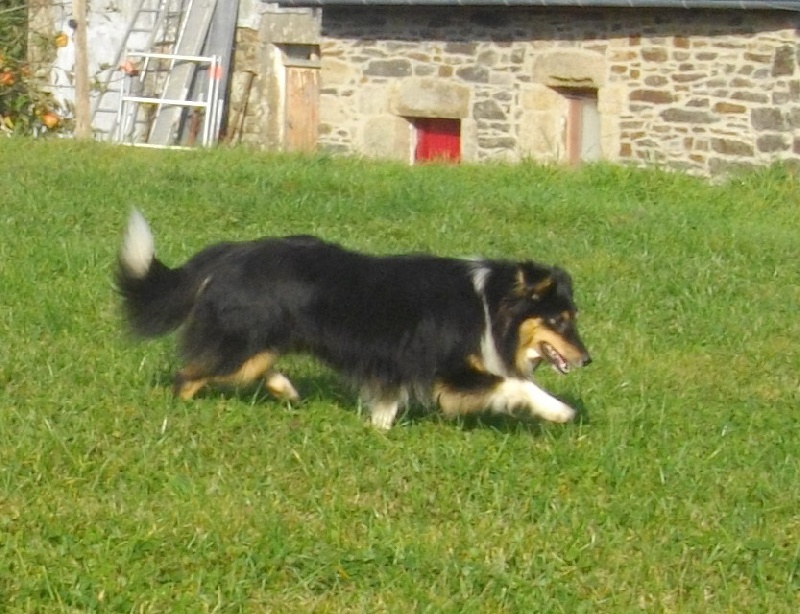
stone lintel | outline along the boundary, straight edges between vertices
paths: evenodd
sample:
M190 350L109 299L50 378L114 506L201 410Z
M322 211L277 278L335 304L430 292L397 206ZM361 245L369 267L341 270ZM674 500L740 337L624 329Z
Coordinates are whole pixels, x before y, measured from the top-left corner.
M606 81L606 62L604 56L599 53L580 49L559 49L542 53L534 60L533 69L533 76L535 81L551 87L598 88L604 85Z
M390 109L394 114L404 117L452 118L464 118L468 116L469 110L470 91L468 87L431 78L408 78L401 81L390 95Z

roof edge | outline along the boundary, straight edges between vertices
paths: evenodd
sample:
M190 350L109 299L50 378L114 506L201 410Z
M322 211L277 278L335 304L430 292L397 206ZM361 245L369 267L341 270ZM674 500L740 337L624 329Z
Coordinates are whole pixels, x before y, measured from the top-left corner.
M707 9L770 10L800 11L800 0L271 0L280 6L293 7L356 6L421 6L488 7L569 7L592 8L662 8Z

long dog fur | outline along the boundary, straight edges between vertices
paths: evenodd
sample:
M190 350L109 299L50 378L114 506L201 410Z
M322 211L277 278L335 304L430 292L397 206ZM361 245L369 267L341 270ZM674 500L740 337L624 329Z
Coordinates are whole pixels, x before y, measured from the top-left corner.
M354 252L308 235L216 244L199 252L180 267L170 268L156 258L152 233L140 212L131 213L120 252L117 280L128 325L139 337L156 337L182 327L181 352L185 364L175 376L174 394L186 400L208 384L239 385L262 379L270 393L293 401L300 397L288 378L274 369L278 357L290 353L309 353L354 383L371 410L372 423L389 429L399 408L413 397L433 400L447 416L486 410L507 413L519 408L547 420L564 423L575 416L574 410L532 383L533 369L543 360L562 373L591 361L577 331L571 278L563 269L530 262L443 258L427 255L373 256Z

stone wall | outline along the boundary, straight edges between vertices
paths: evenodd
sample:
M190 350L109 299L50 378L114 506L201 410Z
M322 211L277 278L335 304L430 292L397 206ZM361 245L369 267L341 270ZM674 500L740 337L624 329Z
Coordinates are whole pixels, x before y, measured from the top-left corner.
M245 28L239 27L236 32L232 70L229 89L227 124L225 128L225 139L231 143L259 143L267 146L269 142L266 118L268 114L267 94L268 90L263 68L264 58L258 30L254 28Z
M246 27L240 24L236 34L229 101L230 109L226 132L228 140L233 143L244 143L268 150L283 150L285 146L285 80L286 48L300 45L307 46L316 45L319 37L319 11L308 9L282 9L268 5L259 10L259 18Z
M683 169L699 174L717 174L739 166L768 164L776 160L800 159L800 14L780 11L616 10L564 9L374 8L325 8L321 23L320 147L331 151L409 160L412 135L408 117L452 117L462 119L462 158L466 161L518 161L528 158L547 162L564 160L565 101L562 88L590 88L597 91L602 158Z

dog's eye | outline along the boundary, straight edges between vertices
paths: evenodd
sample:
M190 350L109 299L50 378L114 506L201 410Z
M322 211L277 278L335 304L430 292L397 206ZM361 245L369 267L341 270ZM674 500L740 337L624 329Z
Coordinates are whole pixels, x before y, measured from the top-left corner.
M560 323L560 319L555 317L552 317L547 319L548 326L549 325L553 327L557 327Z

